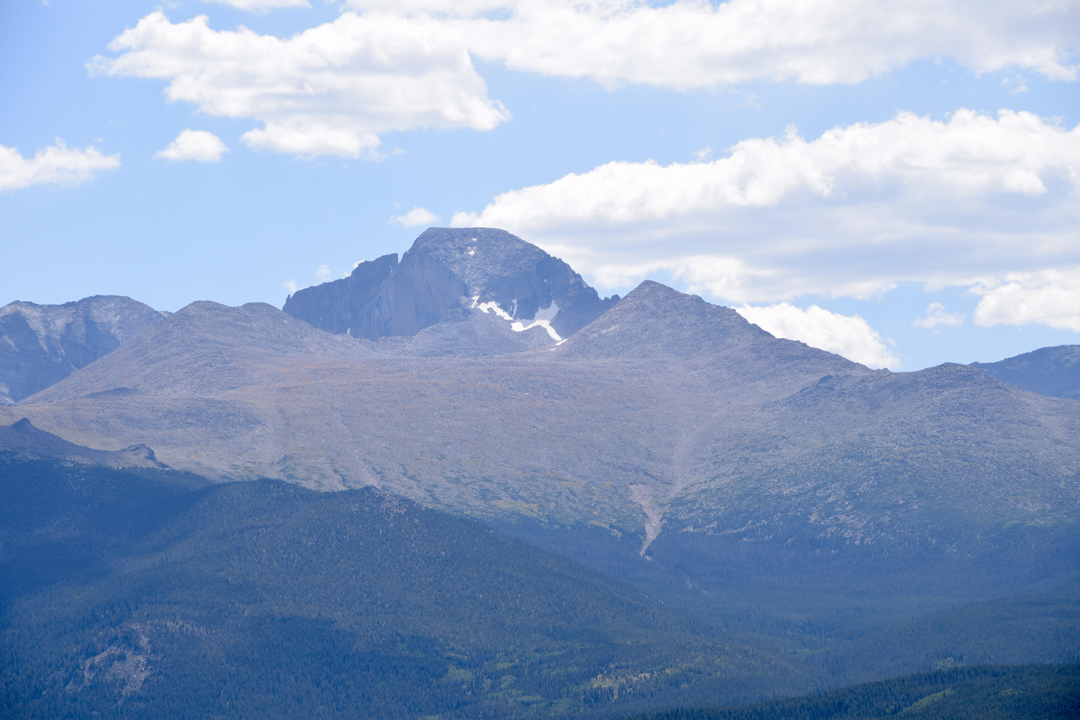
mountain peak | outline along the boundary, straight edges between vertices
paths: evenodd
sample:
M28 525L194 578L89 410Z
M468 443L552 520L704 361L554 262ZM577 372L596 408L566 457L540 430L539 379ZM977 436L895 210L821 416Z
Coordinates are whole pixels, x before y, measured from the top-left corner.
M492 278L524 272L548 259L554 259L538 247L526 242L504 230L491 228L429 228L417 238L409 252L426 254L439 260L464 281L472 296L481 293Z
M645 280L603 316L586 328L560 349L568 355L581 355L597 357L624 356L630 358L658 354L686 359L723 348L772 337L756 326L749 323L732 309L708 303L698 296L685 294L655 281Z
M284 311L321 329L374 340L390 336L413 337L423 329L442 323L467 320L471 313L493 313L511 323L520 323L523 330L538 323L549 329L553 341L572 335L611 307L618 298L603 299L566 263L535 246L503 230L491 228L430 228L420 235L398 264L396 256L386 256L370 263L361 263L349 278L297 291L285 304Z
M40 305L30 302L16 301L0 309L0 404L15 403L40 391L70 375L160 322L166 315L132 299L120 296L94 296L60 305Z

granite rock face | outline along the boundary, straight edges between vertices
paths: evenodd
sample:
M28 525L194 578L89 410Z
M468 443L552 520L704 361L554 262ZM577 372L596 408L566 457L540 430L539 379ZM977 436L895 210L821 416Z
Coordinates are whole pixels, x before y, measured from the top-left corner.
M972 366L1003 382L1046 396L1080 400L1080 344L1043 348L993 363L972 363Z
M382 285L398 265L397 254L389 254L372 261L361 262L353 271L349 277L300 290L288 298L285 304L285 311L317 328L336 334L350 334L354 325L359 326L359 313L375 300Z
M117 348L123 343L155 325L166 315L130 298L115 296L95 296L61 305L42 305L17 301L0 309L0 404L15 403L48 387Z
M591 322L619 300L618 296L602 299L565 262L502 230L483 228L460 229L432 228L423 233L398 263L396 254L359 264L349 278L298 291L287 300L284 311L318 328L372 340L396 336L410 337L436 324L464 321L477 313L493 314L514 325L520 331L541 326L553 341L564 339Z

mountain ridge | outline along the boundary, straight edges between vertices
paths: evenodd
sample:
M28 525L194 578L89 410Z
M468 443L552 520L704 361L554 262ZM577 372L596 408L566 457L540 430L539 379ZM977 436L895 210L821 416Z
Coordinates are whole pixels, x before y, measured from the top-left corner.
M1080 345L1065 345L1054 347L1047 347L992 363L971 363L972 366L999 380L1018 386L1030 391L1049 396L1080 400Z
M992 524L1065 511L1077 500L1080 453L1067 439L1080 433L1080 413L1070 401L1044 398L996 381L976 369L949 365L913 373L877 372L801 343L775 338L733 312L654 283L645 283L564 343L493 356L424 355L409 346L480 320L506 332L506 322L486 313L428 328L413 337L375 342L322 332L270 306L195 304L87 369L22 403L17 410L39 426L84 445L105 447L146 443L170 466L224 480L273 476L324 490L376 485L438 508L480 517L533 516L552 522L594 522L640 534L644 547L664 532L712 527L753 540L776 535L762 528L791 526L796 535L846 538L845 543L887 542L914 535L925 510L969 500ZM766 527L754 520L776 516Z
M167 315L129 298L118 296L94 296L61 305L46 305L17 301L0 308L0 404L12 404L52 385L110 352L125 342L157 324Z

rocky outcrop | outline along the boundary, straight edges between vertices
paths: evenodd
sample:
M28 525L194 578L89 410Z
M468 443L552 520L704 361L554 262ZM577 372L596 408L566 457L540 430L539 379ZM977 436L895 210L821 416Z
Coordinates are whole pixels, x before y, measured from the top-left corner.
M124 342L157 324L166 315L127 297L109 296L95 296L61 305L42 305L17 301L0 309L0 404L17 402L50 386L117 348Z
M566 338L601 315L619 299L617 295L603 300L567 263L502 230L483 228L460 229L432 228L422 234L398 264L396 254L359 264L349 278L301 290L288 298L284 311L320 329L374 340L391 336L412 336L438 323L461 321L476 313L493 313L523 330L539 325L547 329L552 340Z

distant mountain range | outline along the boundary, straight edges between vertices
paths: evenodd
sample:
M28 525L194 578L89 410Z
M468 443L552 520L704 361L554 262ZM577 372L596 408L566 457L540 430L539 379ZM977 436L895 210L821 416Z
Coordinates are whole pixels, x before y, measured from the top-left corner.
M887 542L958 548L971 529L1072 517L1080 499L1080 404L1021 391L969 366L945 365L913 373L876 372L832 354L771 336L736 313L648 281L609 308L567 265L503 231L431 229L422 235L400 264L390 258L359 266L351 278L296 293L286 306L305 321L266 305L225 306L198 302L165 319L150 311L123 315L160 320L101 359L14 407L0 408L0 419L30 418L34 425L89 447L149 446L170 467L224 480L271 477L325 490L373 485L449 511L487 518L532 517L548 522L589 523L637 535L646 546L664 531L730 534L749 540L804 537L862 545ZM528 329L547 308L552 319ZM335 335L313 328L320 323L342 333Z
M235 308L199 301L169 316L123 298L94 298L60 307L17 303L0 310L3 381L14 404L0 405L0 478L31 477L13 496L48 506L48 493L75 493L68 516L93 530L99 510L123 518L120 485L152 500L163 485L182 500L174 545L150 543L114 564L119 540L106 538L108 567L129 573L139 587L170 586L160 613L100 622L129 639L95 651L141 658L137 628L167 626L173 606L197 617L218 599L207 596L192 605L168 579L169 563L210 552L216 587L230 603L242 601L229 584L246 565L236 559L258 547L259 576L245 576L247 591L275 596L264 617L303 615L273 573L296 574L314 527L333 528L355 507L400 503L420 525L436 510L470 518L635 587L701 628L722 629L726 648L767 679L736 699L929 669L948 662L1071 662L1080 627L1080 404L1076 399L1077 347L1050 348L985 366L947 364L912 373L878 372L833 354L773 336L731 310L647 281L623 298L603 299L564 263L504 231L431 229L400 259L392 255L358 265L350 277L294 293L283 311L259 302ZM469 692L490 694L497 658L459 666L465 697L438 684L457 641L404 628L403 650L384 656L421 658L432 699L415 713L470 707ZM543 662L497 701L536 695L552 708L575 691L546 682ZM56 520L0 535L0 562L15 544L77 537ZM108 607L129 607L129 598L98 577L83 589ZM636 678L664 671L657 656L640 655ZM317 613L361 612L353 602L330 598ZM674 665L701 678L724 675L685 658ZM247 647L224 628L245 622L229 608L215 632ZM670 705L676 684L638 683ZM242 526L264 539L253 545L230 535ZM131 515L133 522L155 517L155 500ZM240 480L272 480L218 490L202 486ZM625 588L591 604L630 602ZM322 557L323 575L338 561L352 574L363 567ZM257 652L301 652L292 640ZM362 548L319 534L346 555ZM40 601L66 608L65 591ZM29 584L38 582L30 565L17 565ZM303 514L318 504L333 521ZM281 482L315 490L348 492L317 496ZM55 648L76 642L58 629ZM278 557L278 539L299 554ZM142 526L146 542L165 525ZM115 672L105 661L83 673ZM35 618L36 599L21 607ZM69 367L54 377L40 368Z

